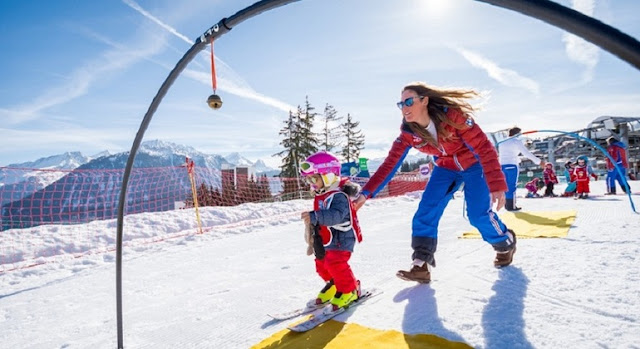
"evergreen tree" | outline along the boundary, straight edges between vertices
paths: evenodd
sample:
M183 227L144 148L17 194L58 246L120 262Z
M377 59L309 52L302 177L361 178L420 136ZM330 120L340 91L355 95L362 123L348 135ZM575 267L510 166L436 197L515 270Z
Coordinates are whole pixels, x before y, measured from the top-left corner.
M344 160L347 162L357 161L359 157L361 150L364 149L364 136L358 128L360 122L354 122L350 114L347 114L347 118L346 122L342 124L342 132L345 139L345 145L343 146L341 154Z
M285 138L280 143L285 149L273 156L282 156L281 177L292 178L296 178L298 174L298 170L300 162L310 155L318 151L318 146L319 142L317 136L313 131L314 123L317 113L314 112L315 108L310 103L307 96L304 109L299 106L296 113L290 112L288 120L285 121L285 127L278 133Z
M320 148L326 151L331 152L340 145L339 139L340 133L340 126L339 124L335 126L331 127L332 124L338 123L342 118L337 115L337 112L333 106L327 103L324 110L323 119L322 131L320 135L321 139Z
M295 114L290 110L288 119L284 122L285 126L279 131L279 135L284 137L280 144L285 149L273 155L274 156L281 156L282 160L280 177L289 178L297 177L298 159L297 153L299 146L298 129L299 119L301 115L301 109L298 105L298 112Z
M299 149L298 153L300 162L304 161L304 159L318 151L318 145L319 143L317 135L313 130L315 122L315 118L318 114L314 112L315 108L311 105L307 96L306 95L305 107L300 119L300 124L298 128L300 142L299 145Z

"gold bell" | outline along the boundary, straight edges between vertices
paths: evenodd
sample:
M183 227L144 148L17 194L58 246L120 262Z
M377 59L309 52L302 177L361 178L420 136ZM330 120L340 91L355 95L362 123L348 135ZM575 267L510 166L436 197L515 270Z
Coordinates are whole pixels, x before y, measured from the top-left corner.
M221 108L222 104L222 101L219 95L213 94L208 97L207 102L207 103L211 109L217 109Z

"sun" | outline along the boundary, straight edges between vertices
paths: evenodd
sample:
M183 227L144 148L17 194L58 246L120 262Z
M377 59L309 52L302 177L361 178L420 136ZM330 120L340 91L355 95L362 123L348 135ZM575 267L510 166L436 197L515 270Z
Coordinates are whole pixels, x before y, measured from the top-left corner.
M444 16L451 12L457 0L420 0L419 2L421 5L421 12L431 17L439 18Z

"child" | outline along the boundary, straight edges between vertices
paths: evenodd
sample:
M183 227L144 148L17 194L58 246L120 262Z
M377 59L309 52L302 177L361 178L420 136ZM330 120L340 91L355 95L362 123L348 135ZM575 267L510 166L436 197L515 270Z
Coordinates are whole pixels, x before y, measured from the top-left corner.
M558 181L555 172L553 168L553 164L549 163L545 163L545 170L543 171L543 175L544 181L546 188L544 196L547 197L556 197L557 195L553 193L554 185L558 183Z
M588 160L586 156L582 155L578 156L577 165L573 170L572 174L572 178L576 183L576 199L587 199L590 191L589 184L589 176L593 176L595 181L599 177L594 173L592 169L588 164Z
M355 210L349 195L353 196L358 194L360 188L355 184L340 180L341 165L339 160L330 153L322 151L309 156L300 166L300 173L309 185L314 196L314 210L310 212L302 212L301 217L306 224L314 228L313 248L316 257L315 261L317 273L326 283L315 301L316 305L331 303L333 311L346 307L360 296L360 283L355 277L348 262L353 251L356 241L360 242L362 238Z
M564 176L565 176L567 184L567 186L562 196L565 197L571 197L575 195L576 189L576 183L572 178L571 174L575 165L575 164L570 161L567 161L564 166L565 166Z
M538 183L541 179L537 177L534 177L533 179L525 184L525 187L528 191L527 195L526 193L526 198L537 198L542 197L537 193L538 191Z

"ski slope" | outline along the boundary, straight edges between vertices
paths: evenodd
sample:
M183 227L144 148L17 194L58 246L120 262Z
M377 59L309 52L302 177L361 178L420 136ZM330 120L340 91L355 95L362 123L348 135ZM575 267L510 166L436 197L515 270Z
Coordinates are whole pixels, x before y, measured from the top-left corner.
M440 237L432 284L419 285L395 278L395 272L410 265L411 218L419 202L420 192L393 198L369 200L359 212L365 241L357 246L350 264L364 287L378 287L385 292L352 311L336 316L337 320L383 330L396 330L407 334L426 333L466 343L475 348L640 348L640 215L632 213L627 196L603 196L605 181L591 182L594 197L588 201L563 198L519 199L518 204L530 212L577 209L577 218L565 239L519 239L513 266L498 270L492 266L493 248L481 240L458 238L471 227L463 216L463 200L459 192L450 203L440 223ZM124 250L123 277L124 321L124 343L126 348L248 348L286 327L289 321L274 321L265 314L295 309L314 296L324 284L315 273L312 257L306 256L300 212L311 207L309 199L270 204L247 204L235 207L201 208L200 213L207 233L195 236L195 216L192 210L126 216L124 231L128 244ZM79 258L56 257L41 266L0 273L0 348L116 348L115 253L95 253ZM115 220L76 226L48 226L26 229L20 233L47 236L66 229L75 229L80 237L86 234L115 238ZM136 237L152 237L159 232L186 233L181 236L155 243L137 242ZM63 248L72 242L48 238L40 242ZM25 243L25 254L35 247ZM639 182L629 182L637 190Z

